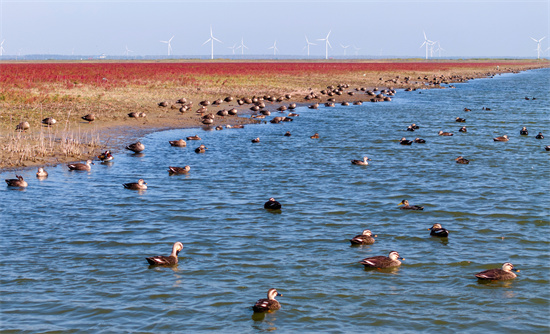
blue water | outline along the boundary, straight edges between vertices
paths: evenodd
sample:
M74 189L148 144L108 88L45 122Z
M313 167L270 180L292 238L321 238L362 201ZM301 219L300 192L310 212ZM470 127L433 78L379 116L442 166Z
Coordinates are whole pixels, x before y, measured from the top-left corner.
M550 142L550 69L542 69L475 80L447 89L398 92L393 101L313 110L300 108L294 122L256 125L218 131L187 129L151 133L140 140L147 146L142 156L114 149L115 161L107 166L96 161L91 172L69 172L65 165L46 168L51 176L41 181L34 178L35 169L18 171L30 184L23 192L0 186L1 262L1 288L0 323L2 332L139 332L143 333L213 331L248 333L262 331L303 332L511 332L548 333L550 320L549 203L550 152L543 150ZM386 254L395 249L406 259L400 268L392 272L367 271L357 262L366 257ZM521 270L516 280L486 284L477 281L474 274L509 261ZM253 319L251 306L273 286L281 293L281 310ZM169 253L175 241L184 243L177 268L150 268L144 257ZM377 235L376 244L351 248L348 240L367 228ZM430 237L428 228L437 222L450 231L448 241ZM167 142L198 133L202 141L189 141L186 148L171 147ZM150 188L141 192L123 189L122 183L134 182L143 177ZM284 205L281 212L267 212L262 205L272 196ZM396 205L403 199L426 208L422 212L403 211ZM189 175L168 176L167 166L192 166ZM398 145L401 137L426 139L427 144ZM370 166L353 166L349 160L371 157ZM508 133L510 142L494 142L491 138ZM460 155L470 160L470 165L458 165L454 159ZM203 155L193 152L201 143L210 148ZM413 133L404 130L413 122L421 127ZM439 130L456 133L453 137L437 136ZM518 136L522 125L529 129L529 136ZM539 141L533 137L540 131L548 137ZM1 172L0 178L13 178L13 172ZM466 118L466 123L455 123L456 116ZM467 126L468 133L458 133L460 126ZM321 139L309 139L317 131ZM261 143L250 143L257 136Z

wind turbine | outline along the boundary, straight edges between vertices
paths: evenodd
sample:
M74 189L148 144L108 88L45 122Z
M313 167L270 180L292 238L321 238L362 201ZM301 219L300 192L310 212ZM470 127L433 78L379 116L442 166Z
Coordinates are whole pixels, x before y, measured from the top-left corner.
M232 50L232 54L235 54L235 50L237 49L237 44L232 45L234 46L227 47Z
M350 45L345 46L341 44L340 45L344 50L344 56L346 56L346 51L349 46L350 48Z
M316 45L316 44L309 41L307 37L307 34L305 37L307 45L306 43L306 47L305 45L304 49L307 48L307 55L309 58L310 54L310 45Z
M426 59L428 59L428 51L429 47L433 45L436 42L430 41L432 40L427 39L425 32L423 32L424 36L424 41L420 47L421 49L424 45L426 48Z
M6 50L3 48L3 43L5 42L5 38L0 44L0 56L2 56L4 51Z
M362 48L356 47L358 46L353 45L353 47L355 51L355 55L358 56L358 51Z
M273 45L274 46L272 46L267 49L273 49L274 55L276 55L276 52L279 51L276 46L276 40Z
M248 47L244 45L244 38L241 39L241 44L236 48L239 49L240 47L241 51L241 55L244 55L244 50L245 48L248 49Z
M172 49L171 44L171 40L175 37L173 36L167 41L160 41L161 43L165 43L167 44L168 52L168 56L172 55L171 54Z
M211 59L213 59L214 58L213 53L213 49L214 41L216 41L222 43L224 42L222 42L213 36L212 28L210 25L210 38L202 44L204 45L209 42L211 42Z
M433 44L437 44L437 48L433 51L438 52L438 57L441 58L441 51L445 51L445 49L443 49L440 45L439 41L438 41Z
M125 47L126 51L125 52L126 56L129 56L129 53L134 51L132 50L130 50L126 45Z
M537 54L537 59L540 59L540 55L542 51L543 52L541 48L541 41L547 37L545 35L544 37L538 40L537 40L532 37L530 37L531 39L537 43L537 50L536 48Z
M328 39L331 32L331 30L330 30L326 37L323 39L316 39L319 41L325 41L326 46L326 50L325 59L328 59L328 50L329 46L331 49L332 47L330 44L329 39Z

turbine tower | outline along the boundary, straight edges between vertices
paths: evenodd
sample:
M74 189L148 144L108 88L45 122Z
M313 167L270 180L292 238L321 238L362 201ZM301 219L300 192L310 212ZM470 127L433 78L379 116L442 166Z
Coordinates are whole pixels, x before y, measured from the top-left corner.
M171 40L175 37L173 36L167 41L160 41L161 43L165 43L167 44L168 52L168 56L172 55L171 54L172 49L171 44Z
M421 49L424 45L426 48L426 59L428 59L428 49L435 43L427 38L425 32L423 32L424 36L424 41L420 47Z
M316 39L319 41L325 41L326 47L325 59L328 59L328 50L329 46L331 49L332 47L330 44L329 39L328 39L331 32L331 29L324 39Z
M274 55L275 56L277 51L279 51L276 46L276 40L273 45L274 46L272 46L267 49L273 49Z
M306 47L305 45L304 49L307 48L307 55L309 58L310 54L310 45L317 45L314 43L309 41L307 37L307 34L305 37L307 45L306 43Z
M538 40L537 40L532 37L529 37L538 44L536 49L537 53L537 59L540 59L540 54L543 52L541 46L541 41L545 39L547 37L545 36Z
M346 51L349 46L350 48L350 45L347 45L345 46L341 44L340 45L344 50L344 56L346 56Z
M5 38L0 44L0 56L2 56L4 51L6 50L3 48L3 43L5 42Z
M241 49L241 55L244 55L244 50L245 48L248 49L248 47L244 45L244 39L242 36L241 43L237 48L237 49Z
M214 57L213 51L214 41L216 41L222 43L222 42L213 36L212 28L210 25L210 38L202 44L204 45L209 42L211 42L211 59L215 58Z

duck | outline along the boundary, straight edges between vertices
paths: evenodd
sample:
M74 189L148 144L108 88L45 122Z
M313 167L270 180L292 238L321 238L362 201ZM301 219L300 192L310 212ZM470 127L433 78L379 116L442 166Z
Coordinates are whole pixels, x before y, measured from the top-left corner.
M283 135L286 136L291 136L292 134L291 135L290 131L288 131Z
M84 163L80 163L68 164L67 166L72 172L72 170L81 171L90 171L91 169L91 165L95 164L91 161L93 160L87 160L85 164Z
M16 130L23 131L27 130L31 127L30 126L29 122L25 121L22 122L21 122L16 126Z
M139 179L137 183L135 182L129 183L125 183L123 184L124 188L134 190L146 190L147 188L147 184L143 179Z
M114 158L109 150L106 151L97 156L101 161L106 162L113 160Z
M44 178L48 177L48 173L43 167L39 167L37 172L36 175L37 178Z
M264 205L264 209L273 210L280 210L282 207L282 205L277 201L273 198L269 198L269 199Z
M360 165L365 166L369 164L368 162L369 158L365 156L364 158L363 156L363 160L354 160L356 159L351 160L351 164L356 165Z
M401 257L397 251L391 251L388 256L389 257L383 256L376 256L363 259L360 263L364 265L367 268L379 268L379 269L396 267L401 265L401 260L406 260Z
M509 139L507 135L502 135L504 136L501 136L493 138L494 141L509 141Z
M468 112L472 110L468 108L464 108L463 111Z
M474 275L479 279L484 280L508 280L513 279L518 276L511 271L521 272L519 269L514 269L513 263L505 262L501 268L496 268L483 271Z
M466 122L466 119L458 117L456 117L455 121L458 122Z
M520 135L528 135L528 129L527 131L526 127L522 127L522 129L520 131Z
M436 223L428 230L431 230L430 234L431 236L442 237L448 237L449 233L445 228L442 228L441 224L437 223Z
M409 125L406 130L407 131L415 131L414 127L411 126L413 125Z
M190 136L186 137L186 140L201 140L201 138L197 135L193 136Z
M252 308L253 308L253 311L258 313L261 312L268 312L272 311L279 310L281 307L280 303L274 298L278 296L283 296L282 294L278 292L275 288L272 288L268 290L266 299L259 299Z
M446 132L442 131L440 131L439 130L438 135L443 136L453 136L453 133Z
M180 147L186 147L187 145L185 140L181 139L178 140L170 141L169 142L171 146Z
M461 127L458 131L461 132L466 133L467 131L467 130L466 126Z
M42 120L42 124L44 124L48 126L54 125L57 121L53 118L52 117L48 117Z
M146 258L147 262L151 265L172 266L177 264L178 262L178 256L180 251L183 250L183 244L180 242L175 242L172 248L172 252L169 256L157 255L159 256L148 257Z
M399 209L406 210L422 210L425 208L420 206L414 205L409 205L409 204L408 200L403 199L398 205L402 205L404 206Z
M457 163L462 164L469 164L469 160L466 159L461 156L460 156L455 159Z
M91 113L81 117L81 119L86 120L84 121L88 121L88 123L90 123L96 119L95 114Z
M419 129L419 127L420 126L416 125L416 123L412 123L410 126L411 128L415 130Z
M367 229L362 232L362 234L356 236L349 240L352 245L369 245L374 243L375 241L374 237L372 236L372 232Z
M311 139L319 139L319 134L317 133L313 134L315 135L310 136Z
M491 110L491 108L487 107L483 107L482 110L492 111Z
M131 144L127 146L126 145L126 149L130 150L136 153L138 153L144 150L145 148L145 147L139 140L138 142Z
M414 143L425 143L427 142L423 139L419 138L415 138L414 141Z
M260 142L260 138L258 137L256 138L251 140L252 143L259 143Z
M209 149L203 144L200 145L200 146L195 149L195 153L205 153L206 149Z
M548 151L550 151L550 147L548 144L546 147L545 145L545 150Z
M24 188L28 186L28 184L21 175L17 175L16 173L16 179L5 179L5 183L6 182L8 187L17 187Z
M544 139L544 137L542 133L543 132L539 132L535 137L537 139Z
M177 174L187 174L190 170L190 166L186 165L185 167L176 167L170 166L168 167L168 171L170 175Z
M129 116L127 117L134 118L139 118L139 113L137 112L131 112L127 114Z
M400 139L399 143L402 145L410 145L414 142L410 140L408 140L404 137Z

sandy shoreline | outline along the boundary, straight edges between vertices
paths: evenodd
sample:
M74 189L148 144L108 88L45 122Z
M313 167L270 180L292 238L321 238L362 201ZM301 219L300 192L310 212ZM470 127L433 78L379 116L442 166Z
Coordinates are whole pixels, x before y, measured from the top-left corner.
M26 118L23 111L18 119L18 108L25 109L19 105L8 109L8 115L0 116L0 143L4 149L0 153L0 171L7 171L51 165L94 158L104 150L110 149L114 154L125 151L124 147L150 132L182 128L195 128L223 126L224 132L227 125L247 124L265 122L265 119L249 117L260 113L250 109L254 104L245 103L239 106L238 98L246 97L239 88L233 94L202 92L198 88L194 92L178 89L173 90L179 94L169 99L164 96L152 97L148 95L146 101L129 101L128 95L117 93L105 101L82 108L76 103L68 102L61 107L47 108L40 106L39 113L31 122L32 126L28 132L14 132L15 125ZM345 81L345 76L331 82L309 82L307 87L289 86L286 91L279 90L279 94L272 94L273 90L265 87L252 92L248 97L258 97L272 116L287 116L290 110L282 112L276 109L294 103L301 107L317 103L322 104L333 98L335 103L361 101L368 104L374 96L367 95L365 91L373 91L376 95L385 89L420 89L441 88L442 83L449 84L506 73L515 72L544 67L549 67L549 63L531 64L520 64L516 66L508 66L497 69L490 65L482 71L454 69L444 74L437 72L414 77L396 72L388 73L374 73L359 79L351 72L349 81ZM58 141L63 145L69 142L76 143L74 148L51 149L45 148L38 154L32 152L49 141ZM209 104L205 113L197 113L200 101L207 99L212 102L232 95L233 100L215 105ZM41 118L54 114L59 122L51 128L40 124ZM176 102L182 96L193 102L193 106L183 113L178 109L183 105ZM89 124L79 118L90 110L98 115L97 119ZM218 116L217 111L227 109L237 108L239 116ZM203 125L201 116L209 113L214 114L214 122L210 125ZM144 112L147 116L143 118L130 118L127 114L131 112ZM304 99L309 93L315 93L318 97L311 100ZM336 87L348 82L340 92ZM269 101L270 97L279 98L279 101ZM166 102L167 106L157 106L161 102ZM325 88L333 85L333 89ZM290 98L284 96L290 93ZM99 110L93 110L94 105ZM320 92L326 90L325 94Z

